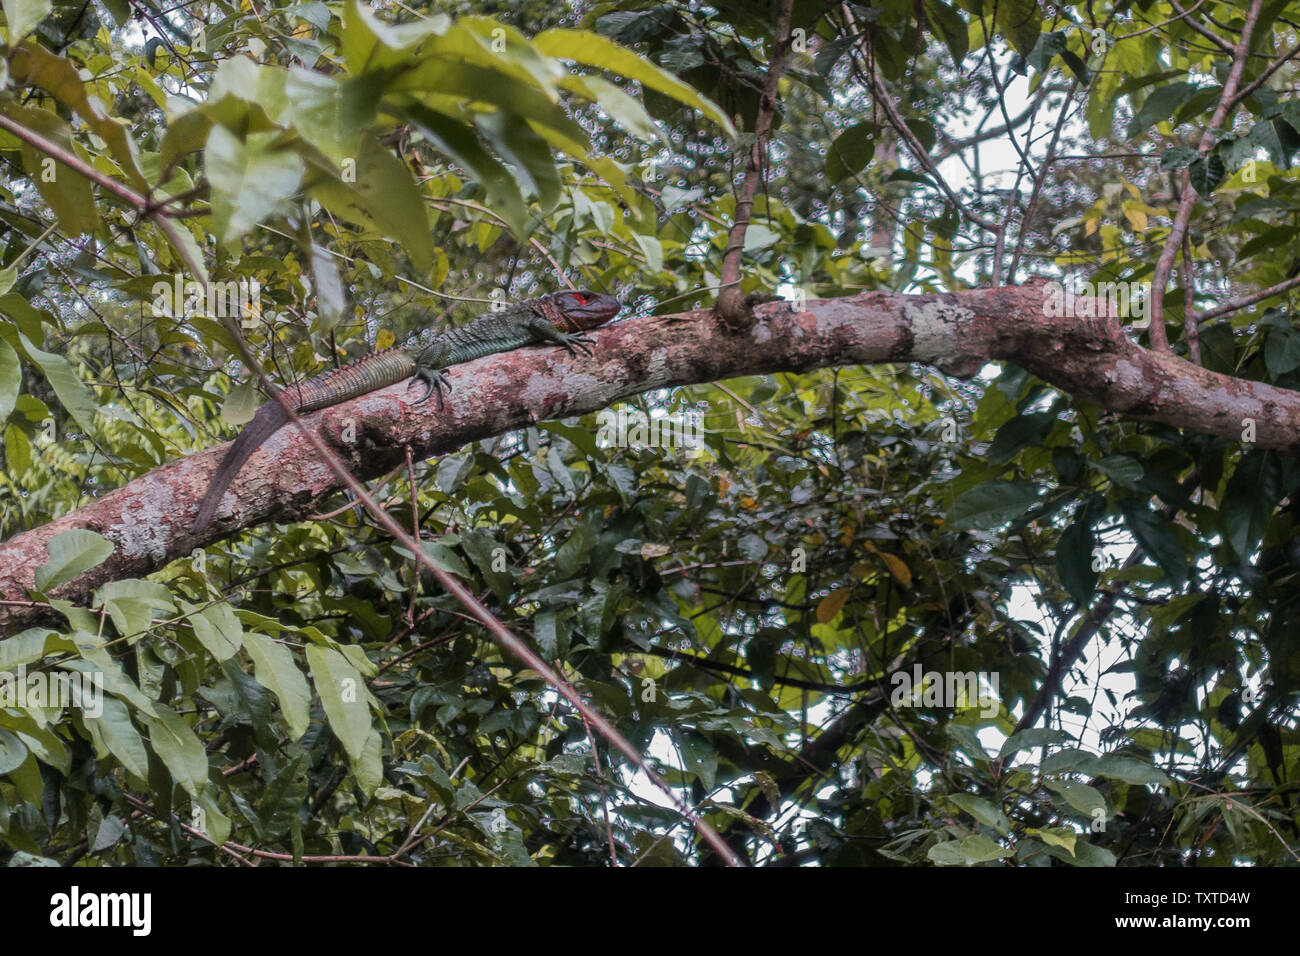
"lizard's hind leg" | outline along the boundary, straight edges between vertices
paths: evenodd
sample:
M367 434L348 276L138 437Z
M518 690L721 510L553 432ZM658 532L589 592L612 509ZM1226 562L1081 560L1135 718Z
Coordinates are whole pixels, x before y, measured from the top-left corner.
M416 358L416 369L409 387L413 387L418 383L423 383L426 387L425 393L414 403L419 405L426 401L437 391L439 410L444 409L443 390L450 393L451 385L446 379L444 369L449 357L450 347L446 341L435 341L423 349Z

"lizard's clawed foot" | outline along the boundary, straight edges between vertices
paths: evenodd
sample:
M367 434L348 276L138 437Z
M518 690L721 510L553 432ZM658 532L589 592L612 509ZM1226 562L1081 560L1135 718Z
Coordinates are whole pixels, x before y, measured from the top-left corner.
M593 355L589 346L595 342L588 336L580 334L559 333L557 340L571 355L576 354L575 349L580 351L589 356Z
M418 367L407 390L419 383L425 384L426 391L414 404L421 404L428 400L433 394L437 394L439 412L444 409L443 390L450 394L452 387L441 370L422 367Z

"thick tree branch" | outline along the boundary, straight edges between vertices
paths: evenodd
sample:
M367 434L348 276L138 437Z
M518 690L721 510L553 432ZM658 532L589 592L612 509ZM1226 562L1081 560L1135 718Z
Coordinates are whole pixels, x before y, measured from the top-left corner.
M1071 394L1119 414L1239 441L1247 420L1255 424L1256 446L1292 453L1300 450L1300 393L1207 371L1172 354L1145 350L1128 339L1115 319L1049 315L1042 286L916 296L882 293L808 302L807 311L795 313L783 302L758 306L755 326L733 334L708 310L635 319L597 330L595 358L569 356L559 349L526 349L451 368L455 390L444 411L413 404L405 382L303 417L354 473L365 480L384 474L403 462L407 444L423 458L542 420L588 413L649 389L723 380L739 376L857 364L925 362L959 377L970 377L989 361L1012 361ZM111 558L58 589L49 596L83 602L104 581L147 575L217 539L269 520L301 520L342 485L296 428L279 431L251 458L228 492L213 524L197 537L188 532L196 507L225 449L210 449L160 467L72 513L0 545L0 598L16 603L0 605L0 635L53 619L50 609L24 604L51 537L72 528L90 528L116 545Z

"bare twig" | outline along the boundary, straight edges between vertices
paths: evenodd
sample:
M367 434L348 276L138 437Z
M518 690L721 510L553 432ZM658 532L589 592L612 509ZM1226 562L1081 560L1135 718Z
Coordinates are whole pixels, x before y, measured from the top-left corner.
M1172 226L1153 273L1149 331L1151 347L1158 351L1168 351L1169 346L1164 323L1164 297L1176 256L1180 252L1198 193L1191 183L1189 167L1182 171L1181 179L1182 195ZM1261 11L1263 0L1252 0L1243 25L1240 42L1234 47L1227 48L1232 55L1233 61L1218 104L1209 124L1203 133L1197 151L1202 158L1208 155L1215 143L1214 131L1222 126L1234 102L1249 53L1253 33ZM1188 18L1186 22L1199 30L1205 30ZM1182 13L1176 2L1170 0L1175 10ZM1214 35L1216 42L1223 42Z
M750 322L741 285L741 268L746 234L752 214L753 205L765 164L766 149L777 104L779 81L784 71L790 50L793 0L781 0L773 36L772 54L769 60L766 79L755 119L754 140L749 151L744 176L737 194L733 224L721 260L719 293L716 307L717 313L729 327L740 329Z

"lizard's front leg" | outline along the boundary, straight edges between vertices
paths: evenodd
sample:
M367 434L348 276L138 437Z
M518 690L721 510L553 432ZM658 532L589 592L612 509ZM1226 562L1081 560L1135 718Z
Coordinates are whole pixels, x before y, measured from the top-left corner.
M588 346L594 344L594 340L582 333L575 334L567 333L559 330L548 320L539 316L530 320L529 327L539 341L552 342L563 347L571 354L576 354L575 349L580 350L589 356L593 353Z

